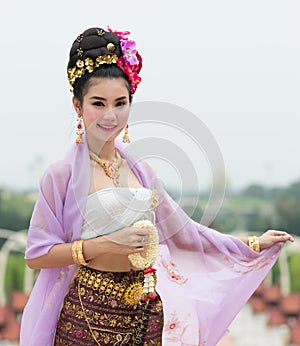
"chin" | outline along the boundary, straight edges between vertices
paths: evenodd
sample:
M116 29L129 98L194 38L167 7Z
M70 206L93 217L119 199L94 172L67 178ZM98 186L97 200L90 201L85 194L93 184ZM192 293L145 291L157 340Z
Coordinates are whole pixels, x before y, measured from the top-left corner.
M97 138L101 141L106 142L114 142L117 138L120 133L120 132L117 133L110 136L105 136L104 138L104 136L101 138Z

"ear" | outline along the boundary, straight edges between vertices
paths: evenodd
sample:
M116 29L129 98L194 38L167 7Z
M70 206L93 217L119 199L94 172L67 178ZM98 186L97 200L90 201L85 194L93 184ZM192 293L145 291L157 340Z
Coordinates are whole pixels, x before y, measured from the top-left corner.
M81 105L79 100L78 100L74 95L72 99L73 105L73 106L77 114L81 114Z

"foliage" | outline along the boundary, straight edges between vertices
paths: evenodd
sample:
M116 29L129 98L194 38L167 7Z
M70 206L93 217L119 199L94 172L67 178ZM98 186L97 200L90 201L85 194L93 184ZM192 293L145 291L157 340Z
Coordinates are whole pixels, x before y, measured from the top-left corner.
M29 194L13 192L5 191L0 189L0 228L15 230L15 231L28 228L29 222L33 208L35 200L35 194Z
M243 191L243 195L245 196L259 198L264 198L266 194L266 190L262 185L256 184L251 184Z
M272 284L275 285L275 284L279 285L280 283L280 273L279 260L277 260L272 268Z
M6 272L4 284L6 296L9 297L10 292L14 291L12 290L17 290L22 291L23 289L24 281L25 265L24 254L20 253L15 253L11 252L9 256L7 262Z
M290 185L286 188L281 190L275 202L276 211L278 215L279 225L280 228L297 235L300 235L300 211L299 213L300 207L300 182L297 182Z
M274 215L274 210L271 201L255 197L246 197L243 195L234 195L226 198L223 206L215 221L215 224L218 229L225 232L240 231L258 232L259 233L266 231L267 229L274 228L276 224L276 219Z
M290 281L291 287L291 293L300 292L300 254L298 253L294 253L290 255L288 259L289 264L291 283Z
M233 210L229 209L224 209L218 214L213 223L211 227L220 231L220 232L229 233L233 232L237 229L239 228L241 222L240 218Z
M268 229L272 229L276 228L276 223L274 218L271 212L270 213L266 213L265 214L263 210L255 209L254 209L250 215L249 213L245 221L245 228L248 230L252 230L256 232L264 232L268 230Z

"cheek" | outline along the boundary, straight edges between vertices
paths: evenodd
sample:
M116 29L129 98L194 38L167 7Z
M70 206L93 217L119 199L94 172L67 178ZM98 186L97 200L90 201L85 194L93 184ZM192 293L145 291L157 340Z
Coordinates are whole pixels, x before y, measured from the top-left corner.
M128 121L129 115L129 111L128 111L126 112L125 112L119 115L119 122L123 124L126 124Z
M102 115L98 113L100 112L96 112L91 110L86 110L83 112L84 116L84 122L86 130L88 128L96 122L101 116Z

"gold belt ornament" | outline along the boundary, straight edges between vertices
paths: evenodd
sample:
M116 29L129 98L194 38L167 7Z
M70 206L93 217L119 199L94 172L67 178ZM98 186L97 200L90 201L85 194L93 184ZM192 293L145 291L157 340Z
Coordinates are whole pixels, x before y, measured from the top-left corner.
M137 305L141 301L141 297L143 292L143 284L142 280L144 275L142 271L137 273L137 277L133 277L134 282L130 283L132 279L129 274L126 273L120 282L116 282L113 277L114 273L112 272L105 273L93 271L93 270L85 266L81 266L78 270L77 276L80 283L82 285L93 290L97 291L101 294L112 299L124 300L126 304L132 306Z
M129 285L125 291L124 295L124 299L127 304L133 306L141 302L141 298L143 291L143 286L141 282L136 282L138 283L133 283Z

